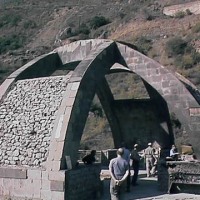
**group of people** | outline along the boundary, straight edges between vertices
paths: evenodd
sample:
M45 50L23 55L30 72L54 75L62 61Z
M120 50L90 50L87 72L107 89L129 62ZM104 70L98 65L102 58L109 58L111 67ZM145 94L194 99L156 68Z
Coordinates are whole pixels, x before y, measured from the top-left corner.
M158 159L159 161L160 152L160 148L155 149L152 147L152 143L148 143L148 147L145 149L141 155L139 155L138 150L138 144L134 144L133 148L131 151L126 147L125 143L122 143L121 147L117 150L117 157L110 160L109 166L109 170L111 177L110 186L110 190L111 200L116 200L123 199L123 196L126 190L128 193L130 190L130 186L136 186L139 172L140 162L140 161L143 157L146 164L146 167L147 177L153 176L156 174ZM82 160L85 164L91 164L95 162L95 158L96 152L95 150L92 150L90 154L86 155ZM172 149L170 151L170 156L174 157L178 155L175 145L172 145ZM134 172L134 173L131 180L131 168Z
M130 190L130 185L135 186L137 185L137 182L140 164L140 159L144 158L146 163L147 177L151 175L155 175L157 166L157 162L159 157L159 152L156 152L151 143L148 143L148 146L144 151L142 155L139 155L138 150L138 144L134 144L134 148L130 151L127 149L125 144L123 143L121 147L117 151L117 157L111 160L109 166L109 171L111 175L110 189L111 199L112 200L116 200L123 199L123 196L125 191L129 192ZM132 179L130 180L131 175L130 171L132 167L134 173ZM132 162L129 161L131 160Z

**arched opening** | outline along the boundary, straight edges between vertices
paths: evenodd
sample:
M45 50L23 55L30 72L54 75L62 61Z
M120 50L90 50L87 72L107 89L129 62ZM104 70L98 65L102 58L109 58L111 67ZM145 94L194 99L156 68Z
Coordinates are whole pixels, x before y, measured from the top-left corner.
M88 150L92 150L93 149L101 151L102 150L110 149L114 148L114 143L113 141L111 129L102 106L99 100L97 95L96 94L92 102L85 126L81 140L80 145L80 149Z
M121 72L111 73L105 75L104 84L106 83L111 96L113 97L111 105L112 114L114 114L120 128L120 137L116 139L119 136L113 132L109 136L108 141L113 137L114 141L119 142L116 144L110 143L110 148L117 147L122 141L126 141L130 151L135 143L139 144L141 150L146 148L148 142L151 141L155 148L161 147L162 149L169 148L173 141L173 133L170 120L170 116L167 104L161 96L155 89L136 74L131 72L126 72ZM97 116L101 113L100 109L101 110L105 109L105 113L109 113L111 111L107 111L107 106L99 100L96 95L90 109L91 111L94 105ZM90 150L97 147L99 145L95 145L95 134L91 136L94 146L90 146ZM111 131L108 120L107 120L102 123L107 123L109 128L109 132ZM83 133L82 138L87 139L87 133ZM98 143L100 143L104 140L99 139L97 134ZM101 94L102 93L98 93L100 99L102 99ZM85 124L90 123L89 118ZM89 117L94 116L94 112L93 114L87 116ZM95 100L98 104L95 108ZM103 133L103 129L98 131ZM105 149L95 149L98 150L107 150ZM106 114L102 115L106 118Z

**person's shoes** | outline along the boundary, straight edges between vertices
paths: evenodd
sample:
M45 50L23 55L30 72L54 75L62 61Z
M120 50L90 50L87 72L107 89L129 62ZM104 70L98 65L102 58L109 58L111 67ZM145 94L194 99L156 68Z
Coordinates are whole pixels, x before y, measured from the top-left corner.
M147 178L151 177L149 176L151 175L147 175Z

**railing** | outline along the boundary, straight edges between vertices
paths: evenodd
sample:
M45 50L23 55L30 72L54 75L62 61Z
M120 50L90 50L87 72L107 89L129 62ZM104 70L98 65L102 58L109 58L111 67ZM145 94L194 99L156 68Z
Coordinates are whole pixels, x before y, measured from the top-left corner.
M107 149L109 150L96 151L95 159L96 157L96 163L101 163L103 165L108 165L110 160L115 157L116 157L116 153L117 149ZM79 150L78 153L78 162L81 163L82 163L82 159L83 157L91 152L91 150Z

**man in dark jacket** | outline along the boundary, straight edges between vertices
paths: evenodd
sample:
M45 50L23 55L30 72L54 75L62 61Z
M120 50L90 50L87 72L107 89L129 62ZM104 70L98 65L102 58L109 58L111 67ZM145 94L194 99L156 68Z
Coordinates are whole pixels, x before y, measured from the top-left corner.
M82 158L83 163L89 165L87 164L92 164L96 161L95 157L96 153L96 150L92 150L90 153L90 154L87 155Z
M138 149L138 144L135 144L133 150L131 151L132 167L134 171L134 174L132 178L131 184L134 186L138 185L137 184L138 175L139 171L140 157L138 153L137 147Z

